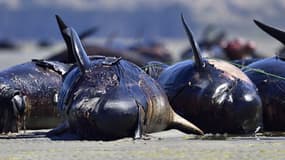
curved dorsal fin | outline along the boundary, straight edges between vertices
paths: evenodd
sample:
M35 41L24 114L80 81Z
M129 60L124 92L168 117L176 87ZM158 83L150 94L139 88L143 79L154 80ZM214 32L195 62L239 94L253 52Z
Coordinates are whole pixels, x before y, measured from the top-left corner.
M56 19L61 32L62 36L64 39L67 49L67 63L72 63L76 62L76 60L72 53L71 42L71 36L68 30L69 29L67 25L64 22L59 15L56 15ZM98 30L98 28L96 27L92 27L82 32L79 36L79 38L82 39L86 38L92 34L97 32Z
M182 23L184 27L185 31L187 35L191 46L192 46L192 50L194 54L194 56L195 62L198 67L202 68L206 65L205 64L202 58L200 49L196 41L193 36L192 32L186 23L184 19L184 17L182 13L181 16Z
M284 45L285 45L285 32L281 30L265 24L259 21L255 20L254 19L254 23L265 32L267 33L279 41Z
M68 27L63 21L60 17L61 16L56 15L56 19L60 30L63 38L64 38L65 43L67 48L67 63L74 63L76 61L72 53L71 38L70 32L68 30L69 28Z
M74 29L72 28L68 28L70 32L71 38L71 42L70 46L72 47L72 52L76 60L78 66L79 66L81 73L85 73L85 71L89 69L91 65L91 63L89 57L88 57L86 52L82 44L78 35Z

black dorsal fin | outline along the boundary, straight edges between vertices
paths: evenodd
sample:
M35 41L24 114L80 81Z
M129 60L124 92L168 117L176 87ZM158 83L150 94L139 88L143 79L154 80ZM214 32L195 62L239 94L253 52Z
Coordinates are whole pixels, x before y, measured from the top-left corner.
M60 17L61 16L56 15L56 19L60 30L63 38L64 38L65 43L67 48L67 63L74 63L76 61L75 58L72 53L71 38L70 32L68 27L63 21Z
M194 54L194 57L196 65L200 68L202 68L206 65L205 64L202 58L200 49L196 41L193 36L192 32L186 23L184 19L184 17L182 13L181 16L182 23L184 27L185 31L187 35L191 46L192 46L192 50Z
M285 45L285 32L281 30L271 26L265 24L259 21L255 20L254 19L254 23L265 32L267 33L279 41L284 45Z
M74 63L76 62L75 58L72 53L72 49L70 45L71 45L71 36L68 30L69 29L67 25L64 22L59 15L56 15L56 19L61 32L62 36L64 39L67 49L67 63ZM84 39L91 35L92 34L96 33L98 30L98 28L96 27L91 27L80 34L79 37L80 39Z
M76 60L77 64L79 67L81 72L83 73L90 68L91 64L89 57L88 57L86 52L82 44L78 35L74 29L72 28L68 29L70 30L71 36L71 40L72 52Z

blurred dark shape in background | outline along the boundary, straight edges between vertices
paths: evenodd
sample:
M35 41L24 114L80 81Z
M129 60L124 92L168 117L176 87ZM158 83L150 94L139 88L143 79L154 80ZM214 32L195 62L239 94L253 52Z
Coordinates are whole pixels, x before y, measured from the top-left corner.
M218 1L214 3L209 0L202 1L170 0L144 1L122 0L123 1L111 0L106 1L100 0L84 0L80 1L72 0L43 0L39 1L35 0L29 0L25 1L17 0L2 0L0 3L0 39L6 39L14 41L3 41L3 47L8 48L16 48L13 46L20 46L18 53L23 53L22 46L31 41L35 42L37 50L30 50L30 46L24 47L24 51L29 53L32 57L43 52L49 52L50 49L62 42L54 18L55 13L62 16L79 31L89 26L98 25L102 28L94 39L107 39L110 32L116 31L117 33L109 37L111 42L106 41L106 45L96 44L100 48L97 52L94 47L90 49L90 53L96 53L107 52L109 56L138 57L132 59L140 59L135 63L143 63L150 60L159 60L169 63L177 61L182 47L179 43L175 44L175 40L183 40L184 37L178 17L181 12L187 17L195 33L200 33L200 44L202 49L204 49L204 56L226 59L236 59L234 52L230 51L234 58L228 58L224 50L232 50L231 46L225 49L220 46L222 41L227 37L242 37L249 40L258 40L257 43L268 44L261 47L263 48L256 47L257 51L264 50L269 50L270 46L262 35L252 23L252 18L259 18L273 24L279 24L284 26L284 18L282 15L285 8L285 2L282 0L275 0L271 1L263 0L256 1L238 0L231 1L225 0ZM257 52L249 46L241 52ZM146 40L145 42L135 43L138 38ZM119 32L122 41L116 41ZM126 43L125 39L132 40L132 44ZM49 57L56 53L53 49ZM185 53L184 60L190 53ZM203 33L202 30L205 26L208 26ZM141 58L147 58L143 62ZM93 44L89 43L87 48ZM154 43L149 43L154 39ZM41 57L46 58L46 54ZM162 44L167 41L166 45Z
M238 37L239 38L235 38L232 40L227 41L222 44L222 47L225 53L229 60L247 59L256 58L261 58L259 54L258 54L256 50L256 46L255 42L250 40L246 40L242 38Z
M137 47L124 47L124 45L118 44L114 42L117 35L116 32L112 32L105 43L105 45L99 45L95 43L85 43L85 48L89 56L100 55L106 56L121 57L130 61L140 66L144 66L147 62L152 61L161 61L165 63L171 63L172 61L171 54L165 49L161 43L154 41L150 41L153 43L146 43L146 45L133 45ZM60 52L47 58L47 60L58 61L66 63L74 63L74 59L69 57L70 53L69 54L66 52L71 52L69 44L69 39L63 38L67 46L67 50L60 51ZM83 40L88 37L94 33L97 33L97 28L89 29L85 31L79 35L80 39ZM66 34L62 31L68 26L57 16L56 18L59 24L61 30L61 34Z
M142 50L133 50L133 51L128 49L124 50L118 50L93 43L85 43L84 48L85 46L86 51L90 57L91 56L97 55L112 56L121 57L130 61L138 65L139 66L144 66L147 62L152 61L161 61L165 63L171 63L172 59L169 53L166 54L169 54L165 56L163 55L157 55L157 53L158 52L152 51L156 49L150 48L146 48L146 50L140 49ZM68 63L67 58L67 51L65 50L51 56L46 59L49 60L54 60L62 62ZM148 51L147 55L144 51Z
M279 48L276 54L280 57L285 58L285 46L283 46Z
M199 43L199 45L201 48L203 57L211 58L215 58L227 60L239 60L257 58L262 58L261 54L257 51L256 43L252 40L245 40L244 38L240 37L236 37L232 39L227 39L226 35L227 37L226 31L214 26L211 25L207 26L202 34L202 38ZM181 54L181 59L185 59L192 58L193 56L192 49L190 48L185 51Z
M226 37L226 31L217 27L217 26L212 25L208 25L204 30L202 33L202 39L198 42L202 52L202 56L205 57L210 58L214 58L227 59L227 58L221 47L222 43ZM187 49L181 54L181 59L185 59L192 58L193 56L192 49L191 47Z
M49 47L53 45L53 42L51 40L45 39L41 39L43 40L38 40L37 45L40 47L45 47L43 48L48 47Z
M7 49L5 50L17 49L18 47L16 43L10 39L8 38L2 38L4 39L0 39L0 49Z
M170 51L166 49L165 45L161 42L158 40L154 39L150 39L139 43L136 43L130 46L129 48L131 51L138 52L141 54L151 58L154 60L159 60L166 63L169 63L173 61Z

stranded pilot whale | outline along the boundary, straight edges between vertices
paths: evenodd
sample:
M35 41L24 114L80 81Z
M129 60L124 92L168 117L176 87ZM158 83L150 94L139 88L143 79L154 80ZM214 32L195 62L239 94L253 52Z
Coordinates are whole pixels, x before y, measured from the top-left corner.
M265 58L261 60L252 63L243 69L246 74L256 85L263 104L263 115L264 131L285 131L285 106L284 102L285 90L285 66L284 55L280 52L280 54L273 57ZM285 32L281 30L265 24L258 21L254 20L257 26L270 35L279 41L285 46Z
M58 107L65 116L67 122L61 126L50 132L49 136L59 135L68 131L75 134L84 139L110 140L127 137L141 138L142 134L160 131L168 129L178 129L184 132L189 133L204 134L200 129L174 112L168 102L167 98L162 89L151 77L146 74L137 66L132 63L120 58L99 56L90 60L85 51L76 32L73 28L68 27L63 30L66 35L71 37L71 44L77 66L68 72L64 79L62 87L59 93L59 100Z
M201 128L205 133L252 133L258 128L262 128L262 105L260 97L257 93L255 85L251 81L241 70L226 62L221 60L209 59L205 59L201 57L200 50L193 36L184 19L183 15L181 15L182 23L188 36L191 45L193 49L194 57L194 61L190 60L182 61L170 66L161 65L157 68L153 69L149 66L147 70L158 79L157 80L166 92L171 105L176 112L186 119L189 120Z
M69 65L58 62L39 60L32 60L32 61L11 67L0 72L0 133L16 132L23 127L29 129L39 129L55 127L61 120L59 113L54 102L54 98L60 87L62 82L62 75L69 69Z

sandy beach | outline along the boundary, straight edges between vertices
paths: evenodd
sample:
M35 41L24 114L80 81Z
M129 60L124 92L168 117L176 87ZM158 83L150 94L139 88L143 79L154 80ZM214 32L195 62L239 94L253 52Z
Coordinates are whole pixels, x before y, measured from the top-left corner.
M285 158L285 137L265 137L261 136L239 137L240 136L231 137L224 135L206 135L202 137L193 135L187 135L175 130L166 131L152 134L144 140L134 140L131 138L127 138L108 142L100 141L60 140L52 140L43 136L43 134L48 130L42 130L38 131L27 131L26 135L19 136L16 138L12 136L8 139L4 137L0 137L0 159L7 160L27 160L31 159L44 160L52 160L90 159L94 159L98 160L102 159L116 160L120 159L124 160L139 159L148 159L163 160L167 159L171 160L175 159L216 160L234 159L238 160L243 159L262 160L264 159L281 160Z
M28 131L17 136L0 136L0 160L27 160L31 159L46 160L54 159L52 160L91 159L105 159L114 160L122 159L126 160L133 159L191 159L209 159L213 160L234 159L267 159L280 160L285 158L285 135L277 137L249 136L239 137L241 136L215 135L208 135L201 137L193 135L187 135L175 130L166 131L152 134L144 140L134 140L131 138L127 138L119 140L106 142L100 141L63 140L53 140L45 137L45 133L49 130L42 130L38 131ZM9 51L7 50L2 50L0 56L0 70L13 65L29 61L31 59L37 58L41 59L59 51L64 48L64 44L59 44L47 49L43 49L37 48L32 45L22 46L20 50ZM169 43L168 47L177 53L187 46L187 42L175 44ZM267 47L267 51L271 51L274 47Z

